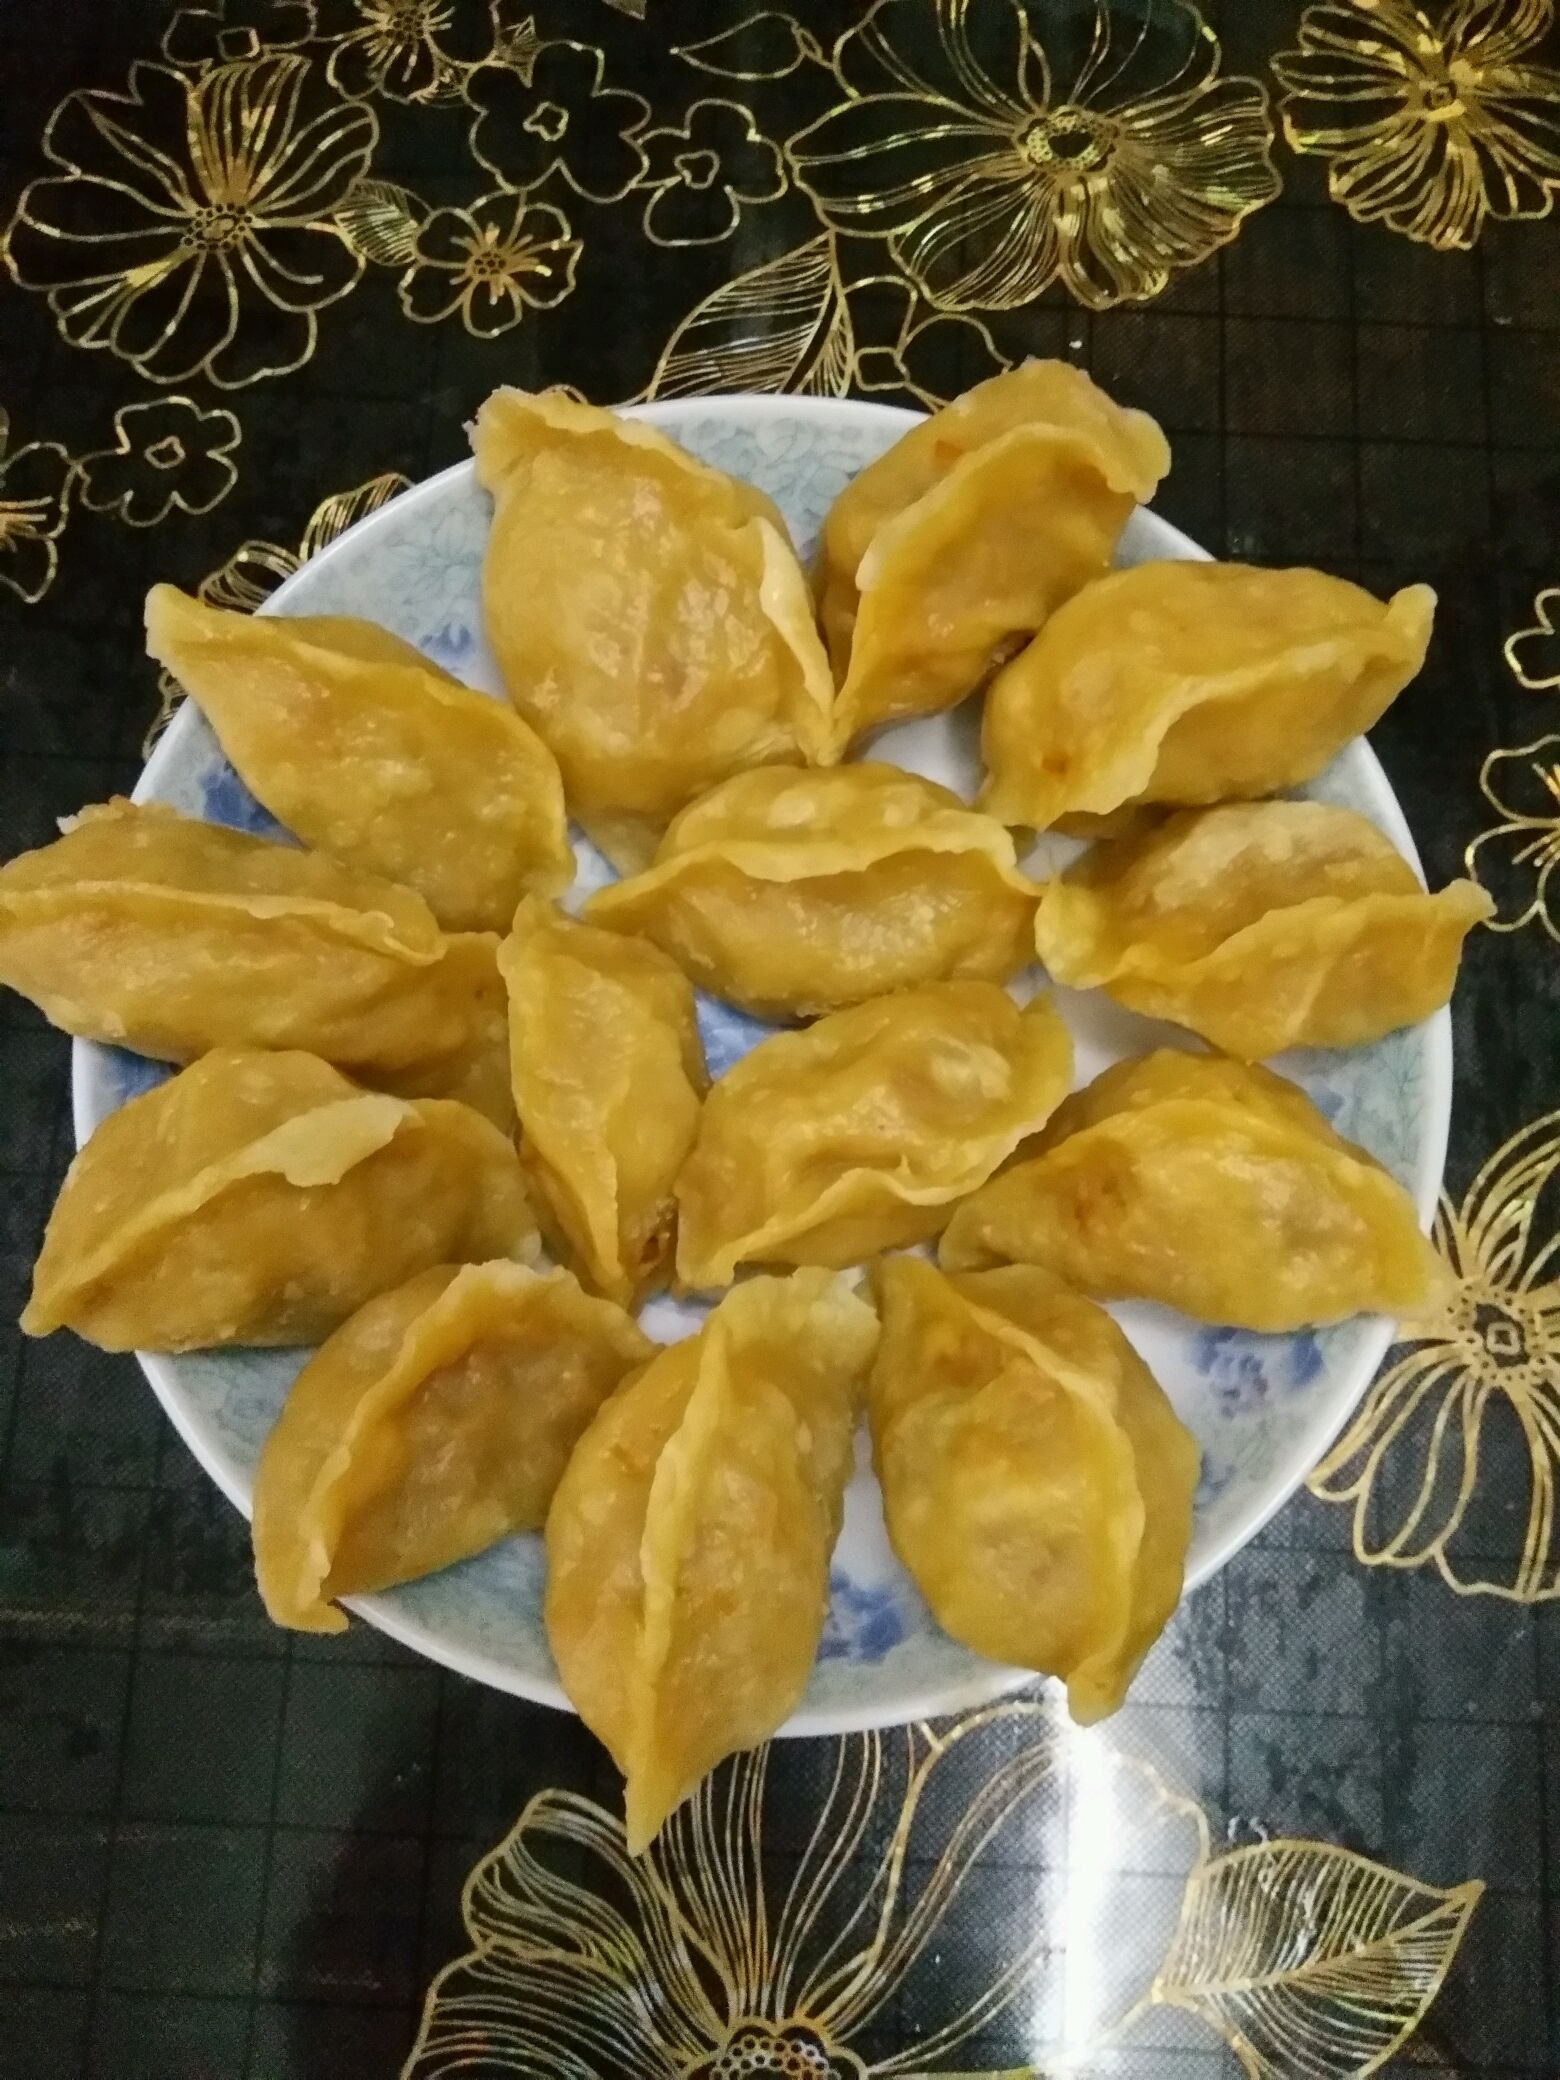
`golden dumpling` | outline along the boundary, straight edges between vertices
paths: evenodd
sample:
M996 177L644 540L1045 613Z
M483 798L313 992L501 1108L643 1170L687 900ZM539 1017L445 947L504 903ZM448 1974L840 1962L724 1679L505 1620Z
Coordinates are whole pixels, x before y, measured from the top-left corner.
M626 1833L631 1854L643 1850L672 1811L723 1757L766 1740L795 1708L805 1688L827 1613L829 1558L839 1532L857 1410L877 1336L876 1316L839 1278L805 1270L785 1279L757 1277L727 1296L695 1337L666 1348L607 1402L573 1453L547 1517L546 1628L562 1682L579 1714L607 1747L626 1780Z
M316 1342L369 1299L436 1263L534 1256L538 1240L513 1147L499 1130L464 1104L367 1093L307 1053L218 1049L106 1117L70 1166L45 1235L22 1328L38 1336L65 1325L102 1348L174 1351L227 1343L277 1345Z
M775 766L735 776L679 813L646 872L597 892L586 905L586 917L617 930L642 933L672 955L700 987L760 1015L810 1014L851 1004L899 988L945 978L1006 979L1033 960L1032 925L1038 889L1019 872L1010 833L934 783L889 765L861 762L809 773Z
M1143 412L1119 408L1079 369L1061 361L1031 361L976 386L912 430L845 488L826 517L819 560L819 613L839 687L833 731L836 748L889 722L948 709L979 686L992 669L1079 588L1108 569L1118 536L1136 504L1148 500L1170 463L1160 428Z
M982 1184L1011 1152L1047 1120L1068 1089L1073 1052L1066 1028L1049 1003L1038 999L1021 1011L1001 987L987 982L947 982L882 997L762 1041L711 1087L694 1148L678 1181L678 1280L687 1288L724 1287L743 1263L846 1265L936 1236L958 1200Z
M868 1390L875 1459L891 1543L944 1630L979 1654L1066 1680L1071 1714L1086 1723L1117 1709L1142 1658L1177 1606L1191 1527L1200 1452L1151 1374L1108 1315L1046 1272L1029 1266L949 1277L914 1256L884 1258L873 1275L883 1328Z
M82 811L58 840L0 867L0 980L38 1004L54 1024L74 1034L178 1062L223 1045L305 1049L364 1079L436 1069L468 1045L480 1016L480 960L443 936L425 901L408 889L313 853L182 816L163 806L117 800Z
M626 1305L663 1279L672 1257L675 1213L672 1185L694 1141L706 1076L690 984L676 966L653 946L578 922L534 899L521 906L498 958L508 992L512 1090L522 1134L522 1157L550 1235L598 1290Z
M1045 829L1066 817L1107 815L1135 804L1202 804L1274 793L1314 778L1349 739L1370 728L1420 669L1429 639L1436 596L1426 585L1407 586L1384 604L1351 582L1308 569L1269 569L1201 561L1163 561L1115 572L1078 593L991 683L984 712L983 750L989 776L980 804L1005 823Z
M514 704L552 748L562 769L571 812L615 863L628 870L644 865L671 816L692 798L739 768L820 755L833 687L803 577L778 511L762 493L696 460L653 427L559 395L503 389L482 404L472 433L478 478L496 504L482 579L487 634Z
M258 800L298 838L352 867L399 881L423 896L442 925L453 930L504 930L522 893L560 893L575 873L559 772L544 743L506 703L472 691L396 636L367 621L344 617L254 616L207 607L167 585L157 585L146 603L147 647L200 706L235 770Z
M1391 842L1365 816L1312 802L1273 801L1178 812L1135 835L1098 844L1047 888L1037 917L1037 947L1054 981L1079 988L1099 987L1134 1011L1178 1022L1232 1055L1254 1060L1293 1046L1339 1047L1365 1043L1427 1016L1450 999L1465 934L1493 909L1485 893L1466 880L1429 895Z
M1031 1154L994 1179L959 1208L944 1234L939 1257L947 1270L976 1269L1007 1260L1039 1264L1096 1297L1158 1300L1206 1322L1280 1333L1340 1320L1363 1310L1413 1315L1441 1290L1443 1273L1406 1193L1366 1151L1336 1135L1302 1090L1267 1070L1225 1058L1165 1050L1111 1067L1060 1107Z
M453 1045L441 1053L429 1053L404 1069L355 1072L358 1080L401 1096L451 1098L472 1106L508 1134L515 1128L515 1114L510 1075L507 997L496 959L500 941L494 933L454 933L446 935L437 974L443 989L460 1007L459 1036Z
M613 1303L585 1295L567 1271L540 1273L503 1261L434 1267L364 1305L332 1334L298 1374L260 1457L253 1498L253 1535L259 1591L276 1623L326 1633L347 1624L334 1599L383 1589L453 1564L512 1532L540 1529L569 1455L598 1408L630 1370L648 1361L656 1348Z

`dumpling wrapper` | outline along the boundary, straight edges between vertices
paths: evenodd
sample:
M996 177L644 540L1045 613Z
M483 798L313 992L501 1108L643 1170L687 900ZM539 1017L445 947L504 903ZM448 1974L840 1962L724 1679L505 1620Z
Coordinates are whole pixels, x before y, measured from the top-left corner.
M913 429L847 486L825 518L818 571L820 617L839 687L832 728L836 755L866 730L955 706L1075 591L1109 568L1117 539L1136 504L1147 501L1170 464L1161 429L1146 413L1117 406L1082 370L1062 361L1035 360L983 382Z
M534 899L521 905L498 959L508 993L511 1089L522 1132L521 1156L554 1247L571 1257L594 1288L627 1306L663 1279L672 1259L675 1219L673 1184L692 1146L707 1079L690 984L673 962L651 945L581 923Z
M451 930L504 930L522 894L559 894L575 875L560 774L545 744L507 703L472 691L399 638L369 622L353 618L250 615L208 607L165 584L152 587L146 602L147 646L201 708L232 765L257 799L298 838L350 866L401 882L423 896L441 924Z
M381 1590L456 1563L514 1532L540 1529L569 1455L608 1394L656 1348L613 1303L586 1295L566 1270L540 1273L506 1260L475 1265L434 1267L364 1305L332 1334L299 1372L261 1454L253 1497L253 1537L259 1591L274 1622L309 1631L340 1632L347 1622L334 1599Z
M65 1032L180 1063L220 1046L306 1049L364 1081L422 1073L433 1079L471 1044L484 1016L481 955L442 934L427 904L415 892L318 854L182 816L165 806L116 800L81 811L56 841L0 866L0 980L30 999Z
M1029 1266L949 1277L916 1257L888 1257L874 1269L882 1332L867 1396L889 1539L944 1630L978 1654L1066 1680L1071 1715L1086 1724L1118 1709L1139 1663L1176 1608L1182 1584L1201 1454L1153 1377L1108 1314L1043 1271Z
M637 1855L709 1770L728 1754L764 1742L791 1713L805 1689L827 1612L829 1567L853 1461L852 1434L878 1331L874 1311L835 1276L804 1270L784 1279L755 1277L724 1298L696 1336L668 1347L608 1400L574 1452L547 1517L546 1626L564 1689L625 1776L627 1848Z
M861 762L813 772L771 767L736 776L679 813L646 872L598 891L585 906L586 918L614 929L644 934L674 958L699 986L760 1016L792 1015L840 1008L895 989L943 979L1006 980L1033 960L1032 925L1039 889L1017 870L1014 842L1003 826L969 808L942 786L889 765Z
M1138 834L1098 844L1046 888L1035 925L1038 951L1055 982L1079 988L1099 987L1129 1009L1186 1026L1231 1055L1253 1060L1290 1048L1361 1045L1428 1016L1451 997L1464 938L1494 908L1484 891L1465 879L1429 895L1391 842L1365 816L1319 803L1276 801L1178 812Z
M839 1268L936 1236L954 1207L1048 1119L1070 1086L1072 1050L1067 1028L1047 1000L1037 999L1021 1010L999 986L984 982L948 982L881 997L763 1041L712 1085L693 1151L678 1180L678 1281L692 1290L728 1285L742 1263L813 1264Z
M1202 805L1275 793L1314 778L1350 739L1372 727L1424 664L1436 595L1423 584L1403 588L1385 604L1358 586L1318 571L1195 561L1163 561L1139 565L1098 579L1057 612L1031 644L999 673L988 690L981 737L988 778L980 805L1004 823L1046 829L1063 819L1100 817L1140 804Z
M1031 1154L995 1178L958 1209L943 1236L939 1258L946 1270L979 1269L1004 1261L1036 1262L1093 1297L1157 1300L1202 1321L1266 1332L1288 1332L1369 1311L1414 1316L1441 1292L1446 1276L1406 1193L1366 1151L1336 1135L1301 1089L1265 1069L1221 1057L1164 1050L1111 1067L1059 1108Z
M776 761L796 763L822 755L833 688L805 581L778 511L762 493L696 460L653 427L556 394L500 389L481 405L472 434L478 479L495 500L495 514L482 571L487 634L512 701L557 755L572 813L613 862L628 871L645 865L670 818L690 800L736 770Z
M221 1344L284 1345L317 1342L369 1299L436 1263L535 1257L538 1239L513 1146L497 1128L464 1104L366 1093L309 1053L217 1049L106 1117L72 1163L49 1221L21 1327L36 1336L66 1325L105 1350L179 1351Z

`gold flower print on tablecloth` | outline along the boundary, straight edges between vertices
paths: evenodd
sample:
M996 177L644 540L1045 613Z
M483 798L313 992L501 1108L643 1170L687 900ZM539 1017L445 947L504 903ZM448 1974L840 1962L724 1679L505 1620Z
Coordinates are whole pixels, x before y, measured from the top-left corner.
M732 235L740 220L742 204L775 200L785 191L785 176L777 147L757 131L750 112L732 101L713 98L696 102L679 126L648 131L639 139L648 160L643 185L650 191L644 207L644 232L655 244L676 247L717 242Z
M187 397L175 396L123 407L115 415L115 445L81 457L81 503L94 512L115 514L128 525L147 528L159 524L176 509L190 515L208 512L226 496L238 478L235 455L243 436L239 420L225 408L204 409Z
M930 301L952 310L1023 306L1057 280L1080 302L1096 308L1153 297L1176 270L1204 259L1234 236L1243 217L1279 192L1265 89L1255 80L1220 76L1220 45L1187 0L1142 0L1132 10L1096 2L1058 10L1039 0L879 0L860 25L840 38L831 63L848 98L790 140L793 170L827 222L841 232L887 237L895 262Z
M472 67L488 56L493 44L493 29L481 0L352 0L353 23L333 45L328 64L329 79L343 93L354 98L377 94L396 101L420 104L456 100Z
M349 490L327 496L314 508L296 548L265 540L246 540L224 563L201 580L196 593L205 604L242 612L253 612L304 563L355 524L410 486L410 479L399 473L382 473ZM166 670L158 678L159 708L142 747L148 754L184 697L183 690Z
M865 2080L936 2073L976 2031L1015 2016L1041 2062L1004 2078L1085 2071L1105 2044L1127 2041L1152 2009L1184 2009L1224 2038L1248 2074L1339 2080L1373 2071L1412 2035L1444 1980L1482 1888L1476 1881L1441 1890L1319 1841L1276 1840L1217 1854L1203 1811L1098 1732L1064 1725L1041 1704L1020 1702L972 1714L950 1728L851 1737L836 1744L832 1782L798 1858L787 1836L783 1891L764 1889L765 1828L790 1809L772 1780L785 1764L768 1750L721 1767L640 1859L627 1857L619 1820L578 1795L548 1790L532 1800L510 1836L469 1875L462 1904L472 1948L437 1975L402 2080L430 2080L468 2068L486 2074L634 2075L634 2080ZM867 2046L892 2011L897 2050L876 2058ZM1015 1867L1031 1871L1029 1910L1012 1915ZM1012 1946L993 1953L992 1926L1009 1928Z
M1503 654L1518 683L1530 692L1560 691L1560 631L1555 624L1555 613L1560 604L1560 587L1546 587L1537 594L1532 605L1534 623L1515 632L1503 644Z
M9 445L9 415L0 406L0 585L27 604L36 604L51 586L58 566L58 538L65 529L76 466L66 449L54 441L35 441L13 447Z
M1465 852L1466 871L1495 899L1496 914L1487 928L1507 934L1536 921L1551 938L1560 941L1560 916L1550 906L1550 880L1560 856L1560 736L1550 735L1526 745L1495 750L1487 756L1480 774L1480 791L1501 820L1474 839Z
M530 80L508 63L480 67L466 79L463 92L472 109L470 138L473 155L501 185L517 189L536 187L556 170L581 197L603 203L619 201L643 178L646 160L638 137L651 118L650 104L640 94L604 85L605 59L600 49L565 40L544 42L530 57Z
M436 323L458 311L463 326L476 337L491 338L520 324L527 310L552 309L571 293L582 248L562 210L523 194L499 193L479 198L467 208L434 210L416 229L410 265L397 286L401 309L417 323Z
M6 261L20 286L46 292L62 335L76 346L108 350L154 382L173 383L203 374L221 388L235 388L303 366L315 348L318 312L351 292L364 264L330 222L330 212L367 167L378 133L372 111L337 99L308 59L286 54L219 66L196 78L151 62L133 65L127 92L81 89L69 94L48 120L42 150L61 173L36 180L25 190L6 237Z
M1285 135L1295 150L1327 157L1329 192L1359 222L1381 221L1393 230L1439 249L1469 248L1487 220L1546 217L1560 176L1560 72L1535 58L1554 21L1553 0L1446 0L1438 7L1401 0L1334 0L1307 8L1300 22L1297 49L1276 56L1272 68L1286 91L1280 106Z
M1456 1276L1455 1288L1431 1321L1409 1325L1409 1342L1378 1378L1352 1424L1311 1476L1311 1491L1324 1500L1353 1506L1355 1556L1365 1564L1415 1568L1432 1564L1453 1590L1529 1603L1560 1597L1560 1550L1556 1541L1556 1477L1560 1461L1560 1235L1555 1226L1560 1163L1560 1113L1529 1122L1482 1167L1460 1209L1443 1197L1434 1240ZM1528 1470L1519 1538L1482 1536L1477 1516L1481 1501L1511 1504L1509 1476L1501 1474L1499 1496L1479 1492L1484 1460L1498 1449L1497 1424ZM1505 1561L1489 1557L1496 1545L1509 1550Z

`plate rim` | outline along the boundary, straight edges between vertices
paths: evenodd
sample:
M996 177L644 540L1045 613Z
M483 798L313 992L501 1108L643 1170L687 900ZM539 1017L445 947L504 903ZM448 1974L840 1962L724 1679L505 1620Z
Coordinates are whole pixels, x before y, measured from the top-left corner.
M1267 1499L1227 1532L1185 1576L1183 1601L1218 1574L1290 1501L1354 1415L1374 1381L1399 1328L1391 1318L1373 1317L1353 1361L1357 1382L1300 1451L1289 1453ZM908 1695L886 1713L882 1703L798 1708L774 1737L821 1737L866 1731L976 1708L1043 1680L1033 1671L988 1662L962 1682ZM672 433L691 420L711 415L754 425L804 418L871 418L906 431L929 413L866 399L739 393L651 401L612 409ZM523 1677L488 1655L453 1642L384 1595L342 1598L343 1606L388 1637L444 1668L538 1705L577 1715L556 1678ZM1446 1005L1422 1023L1427 1122L1410 1191L1422 1230L1429 1231L1440 1195L1449 1137L1454 1064L1451 1012ZM411 513L475 478L475 460L468 456L413 484L358 521L287 577L254 611L284 615L292 595L343 552L356 552L380 530L403 527ZM248 1521L253 1507L240 1478L206 1440L166 1355L136 1351L134 1357L183 1444L230 1504ZM1361 733L1347 747L1359 755L1384 828L1424 885L1424 867L1400 801L1368 738ZM186 698L149 755L130 793L137 802L154 797L166 770L177 764L198 712ZM72 1039L72 1133L78 1151L91 1129L88 1113L90 1042ZM1135 510L1148 520L1179 560L1214 560L1210 552L1147 505Z

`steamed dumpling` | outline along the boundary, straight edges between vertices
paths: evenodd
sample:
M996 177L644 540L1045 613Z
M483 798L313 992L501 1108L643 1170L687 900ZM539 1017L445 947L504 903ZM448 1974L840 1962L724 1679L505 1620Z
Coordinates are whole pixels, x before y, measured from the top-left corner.
M1033 960L1032 923L1038 891L1018 870L1010 833L936 784L889 765L861 762L810 773L772 766L734 777L679 813L646 872L597 892L585 907L587 918L618 930L643 933L672 956L700 987L760 1015L817 1013L927 981L968 978L1005 980Z
M1407 586L1385 604L1347 581L1308 569L1268 569L1203 561L1162 561L1114 572L1081 591L991 683L984 712L983 750L989 776L980 804L1005 823L1044 829L1071 815L1099 816L1140 804L1204 804L1277 792L1314 778L1350 738L1370 728L1420 669L1429 639L1436 595L1425 585Z
M595 1288L626 1305L663 1280L672 1257L675 1214L672 1185L694 1141L706 1077L690 984L676 966L652 945L583 924L534 899L521 906L498 958L508 992L512 1091L522 1133L522 1156L551 1237Z
M1190 1534L1200 1452L1153 1377L1108 1314L1043 1271L1028 1266L950 1277L915 1257L884 1258L873 1274L883 1330L868 1388L874 1450L890 1541L944 1630L979 1654L1065 1679L1072 1716L1087 1723L1116 1710L1141 1659L1177 1606Z
M453 1564L512 1532L540 1529L569 1455L598 1408L630 1370L647 1362L656 1349L616 1305L586 1295L566 1270L541 1273L503 1261L434 1267L369 1302L335 1331L301 1369L261 1455L254 1488L253 1536L259 1589L275 1622L319 1632L339 1632L347 1624L334 1599L383 1589Z
M73 1034L177 1062L225 1045L306 1049L368 1082L401 1076L436 1083L478 1040L496 977L491 956L443 935L424 900L410 890L316 854L182 816L165 807L117 800L81 811L57 841L0 866L0 980L38 1004L54 1024Z
M1443 1273L1405 1192L1366 1151L1336 1135L1301 1089L1264 1069L1220 1057L1163 1050L1109 1069L1059 1107L1032 1154L995 1178L959 1208L944 1234L939 1260L954 1272L1011 1260L1039 1264L1096 1297L1158 1300L1206 1322L1285 1333L1369 1311L1408 1315L1423 1309L1441 1289Z
M1037 999L1021 1011L999 986L984 982L948 982L880 997L762 1042L713 1084L694 1148L678 1181L678 1280L687 1288L723 1287L747 1263L845 1265L937 1235L955 1205L1047 1120L1068 1089L1073 1055L1067 1029L1047 1001Z
M570 885L574 870L559 772L544 743L507 704L472 691L396 636L370 622L346 617L254 616L207 607L168 585L157 585L146 603L147 648L196 701L249 791L298 838L354 868L395 879L418 892L447 929L503 930L523 893L555 894Z
M22 1328L35 1336L65 1325L102 1348L174 1351L227 1343L274 1345L316 1342L369 1299L436 1263L534 1257L538 1240L513 1146L499 1130L464 1104L366 1093L311 1054L224 1049L215 1050L105 1118L70 1167L46 1231Z
M615 863L628 870L645 864L668 821L685 803L734 771L773 761L798 762L822 753L832 686L801 571L777 509L760 491L702 463L650 426L556 394L502 389L483 403L472 432L478 478L496 505L482 576L486 630L512 700L557 755L573 814Z
M826 1616L830 1555L838 1535L863 1382L877 1338L877 1317L839 1278L807 1270L785 1278L753 1278L725 1298L695 1337L668 1347L608 1400L571 1458L548 1515L546 1625L564 1689L626 1778L626 1832L630 1853L642 1851L671 1812L724 1756L766 1740L795 1708L806 1685Z
M1032 361L980 384L915 428L847 485L826 517L819 560L820 616L839 686L833 731L836 748L889 722L948 709L977 688L994 667L1079 588L1108 569L1119 534L1137 503L1147 501L1170 464L1160 428L1145 413L1116 406L1081 370L1061 361Z
M1290 1047L1360 1045L1427 1016L1450 999L1466 932L1493 909L1485 893L1466 880L1429 895L1394 846L1367 818L1348 810L1310 802L1275 801L1178 812L1138 834L1099 844L1046 888L1037 919L1037 947L1054 981L1079 988L1099 987L1134 1011L1181 1023L1232 1055L1254 1060Z

